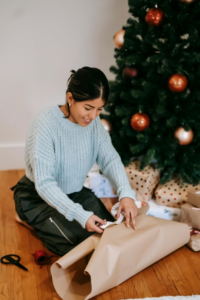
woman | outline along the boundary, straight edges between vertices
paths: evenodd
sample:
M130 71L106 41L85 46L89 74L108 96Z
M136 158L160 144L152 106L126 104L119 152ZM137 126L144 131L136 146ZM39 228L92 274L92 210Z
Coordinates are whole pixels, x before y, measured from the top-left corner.
M122 209L126 214L126 225L132 220L132 226L136 230L135 219L137 209L135 202L135 191L131 189L125 170L120 157L113 146L109 134L104 128L99 117L102 109L108 102L109 88L107 79L103 72L96 68L84 67L75 71L73 70L68 82L68 87L66 93L67 104L63 105L54 105L42 111L31 123L26 140L25 153L26 173L12 189L14 193L15 207L17 214L17 220L30 228L32 227L43 240L47 248L58 255L64 255L92 234L104 232L100 225L105 224L106 220L111 221L115 220L102 203L91 190L83 186L89 171L96 161L103 173L117 190L120 202L117 217L118 218Z

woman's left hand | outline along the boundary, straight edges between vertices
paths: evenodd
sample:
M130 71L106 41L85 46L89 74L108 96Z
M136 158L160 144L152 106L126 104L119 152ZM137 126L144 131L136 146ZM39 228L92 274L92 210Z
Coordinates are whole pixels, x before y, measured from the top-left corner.
M118 219L122 210L124 210L126 215L126 226L129 227L129 222L132 221L132 225L133 229L137 230L135 219L135 218L137 215L137 207L134 200L131 198L125 197L121 199L120 202L117 213L116 219Z

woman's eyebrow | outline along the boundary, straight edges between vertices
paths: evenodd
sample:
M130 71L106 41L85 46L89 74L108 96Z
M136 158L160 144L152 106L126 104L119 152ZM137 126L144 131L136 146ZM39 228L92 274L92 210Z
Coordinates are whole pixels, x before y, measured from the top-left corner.
M96 108L88 104L84 104L89 106L91 106L89 107ZM104 105L100 107L99 108L106 106Z

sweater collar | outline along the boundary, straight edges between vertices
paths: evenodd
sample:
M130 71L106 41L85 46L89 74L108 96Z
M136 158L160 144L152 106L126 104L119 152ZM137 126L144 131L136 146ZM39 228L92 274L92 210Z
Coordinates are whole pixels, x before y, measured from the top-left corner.
M63 112L61 110L59 106L63 106L61 105L56 105L55 110L55 114L57 118L57 119L62 125L63 126L67 129L81 131L88 129L91 126L92 122L87 126L86 127L82 126L77 123L75 123L71 122L68 118L64 118L65 116Z

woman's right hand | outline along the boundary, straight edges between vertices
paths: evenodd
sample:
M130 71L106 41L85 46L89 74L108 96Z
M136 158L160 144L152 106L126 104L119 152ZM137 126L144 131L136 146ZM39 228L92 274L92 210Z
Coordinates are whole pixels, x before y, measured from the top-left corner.
M100 226L106 224L106 220L102 220L102 219L95 215L91 215L88 219L86 223L85 228L86 228L88 232L92 232L103 233L104 230L99 227ZM96 225L95 222L98 222Z

